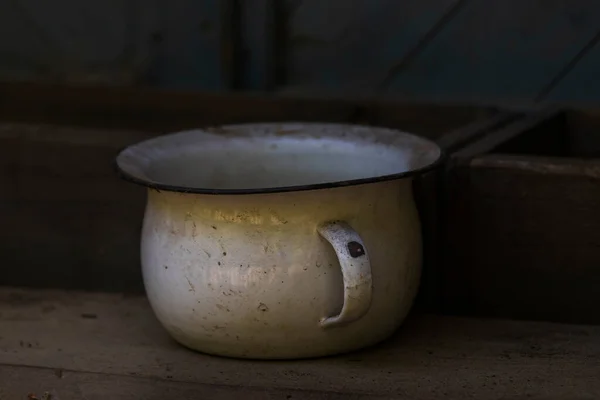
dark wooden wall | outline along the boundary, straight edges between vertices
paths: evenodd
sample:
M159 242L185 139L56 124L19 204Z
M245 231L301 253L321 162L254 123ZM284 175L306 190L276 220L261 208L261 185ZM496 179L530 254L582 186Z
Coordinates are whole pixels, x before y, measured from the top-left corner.
M0 6L0 80L20 79L56 82L84 82L211 90L355 92L396 95L432 100L443 99L524 104L547 101L558 102L592 102L600 100L600 88L596 76L600 62L599 36L600 2L593 0L378 0L252 0L176 0L113 0L90 2L57 0L50 3L38 0L6 0Z

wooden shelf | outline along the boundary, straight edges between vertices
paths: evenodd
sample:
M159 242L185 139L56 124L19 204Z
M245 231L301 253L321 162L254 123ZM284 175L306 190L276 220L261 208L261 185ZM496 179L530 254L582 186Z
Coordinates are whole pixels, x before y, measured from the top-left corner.
M600 327L532 322L414 315L392 339L376 347L347 355L314 360L275 362L244 361L208 356L187 350L172 341L155 319L144 297L43 290L3 288L0 293L0 399L21 399L34 392L40 399L45 391L51 392L53 399L177 399L181 398L224 399L240 397L251 399L310 399L417 398L438 399L474 397L489 399L513 398L556 399L600 398Z

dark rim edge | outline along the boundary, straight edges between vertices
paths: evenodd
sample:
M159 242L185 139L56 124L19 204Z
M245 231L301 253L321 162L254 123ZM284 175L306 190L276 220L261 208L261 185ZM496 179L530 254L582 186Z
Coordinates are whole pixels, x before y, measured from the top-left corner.
M237 189L220 189L192 188L166 184L151 182L133 176L122 170L118 164L118 155L129 146L126 146L117 152L117 157L113 157L113 165L119 177L125 181L133 183L159 192L163 191L192 194L221 195L238 195L267 194L293 192L346 187L403 179L422 175L440 166L447 158L447 154L445 150L438 146L439 152L438 158L432 163L420 168L400 173L367 178L347 180L305 185L286 186L267 188Z

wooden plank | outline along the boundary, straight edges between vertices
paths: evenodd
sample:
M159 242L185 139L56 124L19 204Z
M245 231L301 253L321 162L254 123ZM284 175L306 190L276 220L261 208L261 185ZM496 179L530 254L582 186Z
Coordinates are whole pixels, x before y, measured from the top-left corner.
M0 277L0 284L9 284L42 287L142 292L142 286L139 262L139 238L145 198L144 189L119 180L113 168L115 154L124 146L148 137L145 133L118 131L99 131L25 125L3 124L0 128L0 184L4 189L0 195L0 213L3 225L13 227L0 233L1 251L5 265L10 266Z
M249 396L258 396L259 390L276 395L286 393L294 398L320 392L401 398L458 398L471 397L491 399L520 398L547 399L579 398L588 399L600 397L600 384L597 379L600 369L600 327L563 325L559 324L426 316L414 316L393 339L373 348L341 356L311 360L266 362L211 357L190 351L174 343L156 322L145 299L141 297L49 291L27 291L5 288L0 290L0 350L2 365L14 367L29 366L46 369L31 371L41 379L27 382L19 367L12 375L28 385L22 389L40 391L67 388L66 382L87 382L78 388L98 396L105 384L115 383L114 393L130 399L128 391L140 388L140 382L177 393L170 381L176 382L181 393L187 394L195 386L200 393L233 394L237 388L248 387ZM49 376L56 372L63 377L65 384Z
M598 262L594 229L600 222L593 211L600 194L596 189L600 166L596 158L600 152L600 144L594 135L600 123L598 111L593 109L556 112L550 109L515 122L464 147L453 155L453 168L446 180L444 221L443 226L445 241L444 257L447 262L442 271L443 290L440 302L448 312L573 322L596 323L600 321L585 304L596 301L599 285L596 275ZM503 293L509 288L511 295Z
M242 86L245 90L260 91L265 91L273 89L277 83L277 59L276 50L278 42L275 15L276 17L276 2L272 0L256 0L252 2L240 2L241 23L242 59L243 68L242 77Z
M541 89L535 98L535 102L541 102L545 100L550 92L567 76L571 73L576 66L582 61L597 44L600 40L600 31L597 31L596 33L570 61L558 72L556 76L543 87Z
M340 0L325 2L314 0L293 1L289 0L286 3L289 36L286 41L287 62L286 75L286 84L290 86L316 87L323 89L370 91L379 87L389 68L401 61L419 45L421 38L459 1L455 0L443 0L399 1L389 0L373 2L369 1L348 1Z
M598 231L600 227L600 215L595 211L600 200L600 163L596 160L498 155L477 156L472 161L457 165L451 174L448 184L451 189L447 213L447 249L445 255L447 262L442 274L444 283L443 302L448 311L471 314L582 323L600 323L595 306L600 300L600 281L598 273L600 262Z
M0 375L3 381L0 391L0 399L59 400L79 399L94 400L112 399L117 400L133 400L146 399L150 400L179 399L195 399L228 400L234 398L242 398L251 400L274 399L300 399L313 400L336 399L384 399L389 397L322 391L318 392L294 389L266 388L255 388L250 385L235 386L204 384L195 384L173 380L168 378L160 379L136 377L134 372L128 376L84 372L34 367L10 366L0 364Z
M543 100L549 103L554 103L558 102L565 103L574 103L580 106L587 105L596 105L599 99L600 85L594 78L600 67L600 46L596 41L592 47L571 69L568 74L553 87L549 88L549 92L544 96Z
M169 2L163 0L158 4L160 27L152 36L157 44L145 82L155 86L170 88L178 88L212 90L227 89L231 88L232 81L231 53L233 49L231 34L231 26L234 22L231 18L231 2L227 0L211 0L199 1L189 0L179 1L176 8Z
M389 91L396 91L419 98L459 98L465 100L531 99L565 67L597 33L596 17L600 12L600 4L593 0L539 2L511 0L491 2L484 0L470 0L461 11L430 43L423 51L390 82Z
M526 114L521 118L516 118L492 132L488 132L453 152L451 157L456 160L466 160L478 155L488 153L494 151L502 151L506 150L511 151L525 152L535 147L538 151L545 148L540 146L539 135L545 135L546 139L551 138L551 140L541 146L556 148L564 144L561 134L546 135L546 131L547 125L554 125L560 129L562 126L560 119L562 116L556 107L549 107L544 109ZM523 132L529 132L526 136Z
M82 82L124 85L135 84L141 80L154 56L155 46L151 34L158 29L158 2L150 0L144 8L134 9L136 3L131 1L107 1L96 3L84 3L68 0L59 0L51 4L32 1L5 1L0 4L0 24L3 28L3 34L0 39L1 56L0 75L3 79L28 79L71 83Z
M459 129L452 130L437 138L436 142L440 146L447 152L453 153L470 143L488 133L491 131L497 130L523 116L522 114L512 113L499 113L488 119L478 121L477 123L473 123Z
M600 137L598 133L600 130L600 109L596 108L578 108L565 111L564 116L565 120L564 133L568 140L568 145L567 150L570 156L586 158L600 156Z
M386 102L360 99L289 96L269 96L253 94L225 95L145 89L87 86L68 87L48 84L0 83L0 120L33 123L48 123L99 128L133 129L156 132L164 132L223 123L256 122L296 120L300 121L351 122L390 126L430 137L438 137L444 133L480 119L485 119L497 111L493 109L468 106L450 106L434 103L411 103L400 100Z
M226 67L234 62L222 56L233 48L222 45L228 41L228 29L235 21L223 17L223 7L227 6L229 0L183 1L176 7L166 0L151 0L141 3L134 1L106 1L98 3L85 3L69 0L59 0L51 6L31 1L7 1L0 4L0 23L4 28L1 45L0 77L9 80L20 79L60 83L92 83L116 85L132 85L147 84L163 87L201 88L207 90L230 88L230 73Z

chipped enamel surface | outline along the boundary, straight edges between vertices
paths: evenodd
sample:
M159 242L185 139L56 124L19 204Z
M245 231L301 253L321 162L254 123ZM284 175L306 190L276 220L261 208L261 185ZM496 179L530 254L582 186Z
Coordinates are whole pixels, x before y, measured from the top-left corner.
M150 188L143 227L141 252L144 281L149 300L158 319L174 338L186 346L203 352L225 356L268 359L313 357L349 351L373 344L387 337L397 329L410 309L419 283L421 263L421 241L420 226L413 198L410 176L406 178L309 190L255 193L188 193ZM120 167L148 182L168 182L170 174L179 186L211 188L211 182L223 189L288 186L318 182L318 170L325 169L320 182L363 177L359 163L374 176L425 166L434 159L423 144L414 151L429 156L421 160L405 142L396 154L402 160L394 160L395 147L367 149L353 137L341 147L346 153L341 155L302 157L306 153L332 141L309 135L307 144L301 145L303 132L290 147L276 141L281 157L263 153L271 151L274 138L267 129L264 143L255 129L256 148L247 143L230 154L235 145L221 138L209 139L212 157L176 157L181 144L195 143L205 136L164 136L157 147L135 147L121 159ZM242 172L242 163L255 169L261 164L263 177L255 178ZM220 155L229 163L220 175ZM294 159L294 168L286 168L289 159ZM322 153L336 152L329 147ZM379 156L387 159L378 165Z

